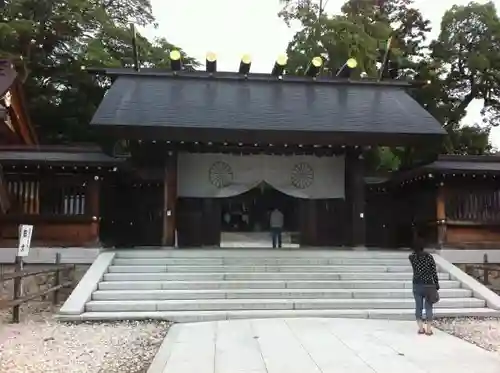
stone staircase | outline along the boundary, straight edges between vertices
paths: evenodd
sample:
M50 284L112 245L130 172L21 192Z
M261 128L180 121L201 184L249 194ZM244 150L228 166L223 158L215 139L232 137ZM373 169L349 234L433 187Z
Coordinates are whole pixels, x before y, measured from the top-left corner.
M101 277L96 289L91 289L90 299L86 301L83 312L78 315L68 315L62 308L59 318L63 320L101 320L164 319L180 322L202 321L243 318L294 317L332 317L414 319L411 273L407 252L315 250L310 249L294 250L147 250L117 251ZM451 279L449 273L439 272L441 301L436 305L436 317L473 316L498 316L500 312L487 308L485 300L473 297L472 291L463 287L459 281Z

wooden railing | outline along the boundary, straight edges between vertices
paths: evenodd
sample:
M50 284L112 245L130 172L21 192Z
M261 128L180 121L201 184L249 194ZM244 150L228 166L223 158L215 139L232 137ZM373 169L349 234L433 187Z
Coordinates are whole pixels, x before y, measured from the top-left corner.
M61 265L61 258L59 252L56 256L56 263L54 267L49 269L31 270L23 270L21 261L17 257L15 271L11 273L6 273L0 277L0 283L4 283L7 281L13 281L13 295L11 300L4 300L0 299L0 309L12 308L12 323L19 323L20 319L20 305L34 299L42 297L48 294L52 293L52 301L55 306L59 300L59 291L63 288L73 287L74 283L74 275L75 265ZM23 295L22 288L22 280L28 277L41 275L43 274L54 274L54 277L52 286L36 293ZM63 278L64 274L68 275L66 279Z

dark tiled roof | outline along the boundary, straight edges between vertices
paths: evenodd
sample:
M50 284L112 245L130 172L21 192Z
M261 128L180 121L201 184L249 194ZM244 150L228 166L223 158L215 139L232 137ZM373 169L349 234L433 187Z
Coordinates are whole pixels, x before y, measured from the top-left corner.
M423 167L428 170L433 170L439 172L466 172L470 173L479 172L500 172L500 156L474 156L452 155L448 155L446 156L440 156L437 161Z
M416 135L443 135L444 131L436 120L400 87L388 85L338 84L315 84L310 82L285 82L257 80L214 79L197 77L139 76L119 76L104 98L92 120L93 125L117 125L125 127L144 126L150 127L204 129L216 129L246 131L261 130L280 130L308 132L366 133Z
M236 72L224 71L219 71L214 74L199 70L175 72L169 69L155 68L141 68L139 72L129 68L87 68L86 72L97 74L103 74L110 77L129 76L146 76L150 77L185 78L189 79L194 78L216 80L225 80L240 81L245 80L265 82L275 82L278 80L267 73L251 73L245 78L240 74ZM359 80L348 81L344 78L340 78L323 75L319 75L313 80L309 77L304 76L286 75L280 82L289 83L343 85L348 84L404 87L421 86L423 82L403 80L384 80L380 81L376 78L366 78Z
M494 174L500 174L500 156L490 155L479 156L457 155L440 155L436 161L410 169L394 173L388 182L393 183L397 183L430 173L437 175L464 174L483 174L487 173Z

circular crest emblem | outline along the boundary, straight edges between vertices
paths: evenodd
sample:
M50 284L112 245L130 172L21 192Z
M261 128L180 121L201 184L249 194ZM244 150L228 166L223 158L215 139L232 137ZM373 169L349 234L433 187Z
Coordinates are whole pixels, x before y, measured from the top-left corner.
M223 188L227 186L232 182L233 178L233 172L229 164L221 161L217 161L212 164L209 170L209 180L211 184L218 188Z
M314 169L308 164L303 162L295 165L292 170L291 175L291 181L292 185L299 189L305 189L312 185L314 178Z

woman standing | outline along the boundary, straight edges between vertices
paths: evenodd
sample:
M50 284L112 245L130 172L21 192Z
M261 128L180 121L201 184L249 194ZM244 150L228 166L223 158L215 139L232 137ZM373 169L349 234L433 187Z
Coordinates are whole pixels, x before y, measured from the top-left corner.
M433 319L433 304L439 300L438 290L440 288L434 259L432 255L425 252L422 242L418 240L414 245L413 253L409 257L413 270L413 293L415 300L415 315L419 329L418 334L433 335L431 324ZM425 322L424 324L423 311L425 305Z

